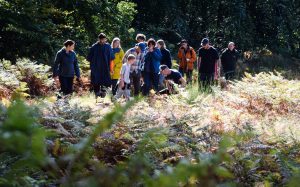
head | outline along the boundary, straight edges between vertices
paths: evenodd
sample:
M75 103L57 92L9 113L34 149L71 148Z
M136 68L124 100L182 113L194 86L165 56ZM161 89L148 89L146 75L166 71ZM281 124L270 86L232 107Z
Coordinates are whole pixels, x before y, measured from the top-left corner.
M209 47L209 39L207 38L203 38L201 42L201 46L206 49L210 48Z
M160 49L166 49L166 45L164 41L165 40L160 39L159 41L158 39L156 46Z
M143 52L144 52L146 48L146 44L143 42L139 42L141 43L136 44L136 47L135 45L136 50L138 53Z
M99 41L102 45L103 44L107 42L107 38L105 34L104 33L100 33L98 36Z
M117 38L114 38L111 44L111 47L114 48L121 48L120 39L116 37Z
M187 49L188 48L188 44L187 40L183 39L182 41L181 39L180 46L182 48Z
M72 40L68 40L64 42L64 47L65 47L67 51L71 51L74 50L75 46L75 42Z
M131 65L132 64L136 61L136 57L132 54L130 54L127 58L127 63Z
M153 49L156 45L156 41L152 38L151 38L147 41L147 45L149 49Z
M161 74L165 76L170 74L171 72L167 65L162 65L161 64L160 69Z
M138 43L143 42L147 41L146 40L146 36L143 34L139 33L138 35L137 33L136 40Z
M232 51L235 47L235 46L234 42L229 42L228 47L228 49Z

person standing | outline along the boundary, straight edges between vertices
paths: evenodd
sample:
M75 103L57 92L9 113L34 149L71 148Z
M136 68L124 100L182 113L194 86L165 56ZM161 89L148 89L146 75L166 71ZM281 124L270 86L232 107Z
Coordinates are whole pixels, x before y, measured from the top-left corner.
M235 44L233 42L229 42L228 47L223 52L221 56L221 61L222 69L224 73L225 77L226 80L230 80L234 79L235 75L236 65L238 58L238 52L235 48Z
M107 38L105 34L101 32L98 36L99 41L94 44L93 45L90 49L89 52L87 59L90 63L91 75L91 83L93 87L96 97L101 96L101 97L105 97L106 93L106 88L111 86L111 75L110 77L111 71L110 64L111 62L114 58L111 46L107 42Z
M112 66L112 72L111 76L112 82L112 94L115 95L117 90L117 83L120 77L120 73L122 65L122 61L124 56L124 52L122 48L121 49L120 39L118 38L114 38L111 44L113 54L115 58L113 61Z
M194 63L196 60L196 53L194 49L188 45L188 41L183 39L180 43L180 47L178 52L179 66L179 71L182 75L183 77L186 73L186 76L187 84L192 83L192 74L194 67Z
M156 92L158 91L159 79L159 73L160 61L162 57L162 55L160 51L156 46L156 44L155 40L151 38L152 39L149 39L147 43L148 47L148 50L145 56L143 72L144 85L143 88L143 95L148 95L151 88L153 87Z
M213 83L213 80L217 78L218 74L218 64L219 56L217 51L214 47L210 45L209 40L210 39L204 38L201 43L201 47L198 52L198 61L197 65L198 67L199 77L198 75L199 86L205 89Z
M164 41L162 40L158 40L157 43L157 48L159 48L161 52L162 56L160 64L163 65L167 65L170 70L172 67L172 60L170 52L167 48L166 50L166 45Z
M120 78L118 86L117 95L116 93L115 99L120 99L123 95L127 101L128 100L130 99L130 66L135 62L136 58L134 55L130 54L131 55L128 55L126 63L122 65L122 68L120 74Z
M60 50L57 52L53 68L53 77L57 85L60 85L61 89L60 91L65 95L71 94L73 91L73 85L74 75L76 75L78 81L81 81L80 74L80 72L77 59L76 54L74 51L75 46L75 42L71 40L68 40L64 42L64 47Z
M136 35L136 39L137 43L142 43L140 42L145 43L145 45L147 45L145 41L146 41L146 36L143 34L140 33Z
M144 59L146 46L144 42L137 43L135 47L128 50L125 54L122 61L124 65L127 61L129 55L134 55L136 58L135 62L131 65L130 75L131 81L132 79L131 83L133 84L134 90L134 96L135 96L139 95L141 88L140 89L141 73L141 69L144 63Z

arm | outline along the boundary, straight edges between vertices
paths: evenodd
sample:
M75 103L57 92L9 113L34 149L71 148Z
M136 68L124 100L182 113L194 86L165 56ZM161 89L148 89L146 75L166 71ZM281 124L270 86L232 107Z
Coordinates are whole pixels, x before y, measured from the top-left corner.
M125 64L127 61L127 59L130 53L131 53L130 50L131 49L127 50L125 54L123 56L122 60L122 64Z
M161 60L162 56L161 52L157 47L152 53L152 54L154 58L155 59L159 61Z
M194 49L190 49L192 50L192 56L190 60L191 63L193 63L197 60L196 53Z
M198 71L199 71L201 63L201 57L198 57L197 64Z
M61 62L61 56L59 52L57 52L54 63L53 70L53 78L57 77L59 73L59 66Z
M168 55L166 57L167 66L170 68L172 68L172 60L170 52L168 50Z
M178 51L178 54L177 56L180 60L182 57L182 52L180 48Z
M115 59L115 56L110 45L109 46L110 58L110 62L111 61Z
M184 78L182 77L178 80L180 81L182 86L185 87L186 86L186 82Z
M74 64L75 74L78 79L80 78L80 71L77 58L75 53L73 54L75 55Z
M92 63L93 55L93 48L92 46L89 50L89 51L87 58L87 62L88 60L91 64Z
M220 71L219 72L220 68L219 70L220 62L219 56L216 50L215 53L215 79L218 79Z

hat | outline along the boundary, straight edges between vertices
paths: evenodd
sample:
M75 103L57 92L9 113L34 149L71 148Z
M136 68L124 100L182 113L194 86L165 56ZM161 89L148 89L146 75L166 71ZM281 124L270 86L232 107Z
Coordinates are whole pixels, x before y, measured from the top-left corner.
M137 43L136 46L138 46L141 50L142 52L145 51L146 45L144 42L139 42L141 43Z
M188 43L189 42L185 39L182 39L180 43L177 44L180 45L184 43Z
M161 65L160 67L160 71L162 71L166 69L167 68L169 67L166 65Z
M203 46L209 43L209 39L207 38L203 38L201 42L202 47Z
M100 33L98 36L99 39L102 39L107 38L105 34L104 33Z

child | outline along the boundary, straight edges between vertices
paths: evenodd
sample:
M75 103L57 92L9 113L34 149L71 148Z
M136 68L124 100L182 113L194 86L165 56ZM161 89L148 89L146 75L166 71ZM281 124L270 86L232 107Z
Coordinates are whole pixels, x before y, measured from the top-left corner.
M115 97L115 99L118 99L124 96L126 100L129 100L130 96L130 68L133 63L135 63L136 59L136 58L134 55L130 54L127 58L127 62L122 65L121 73L121 77L118 84L118 88L117 93Z

